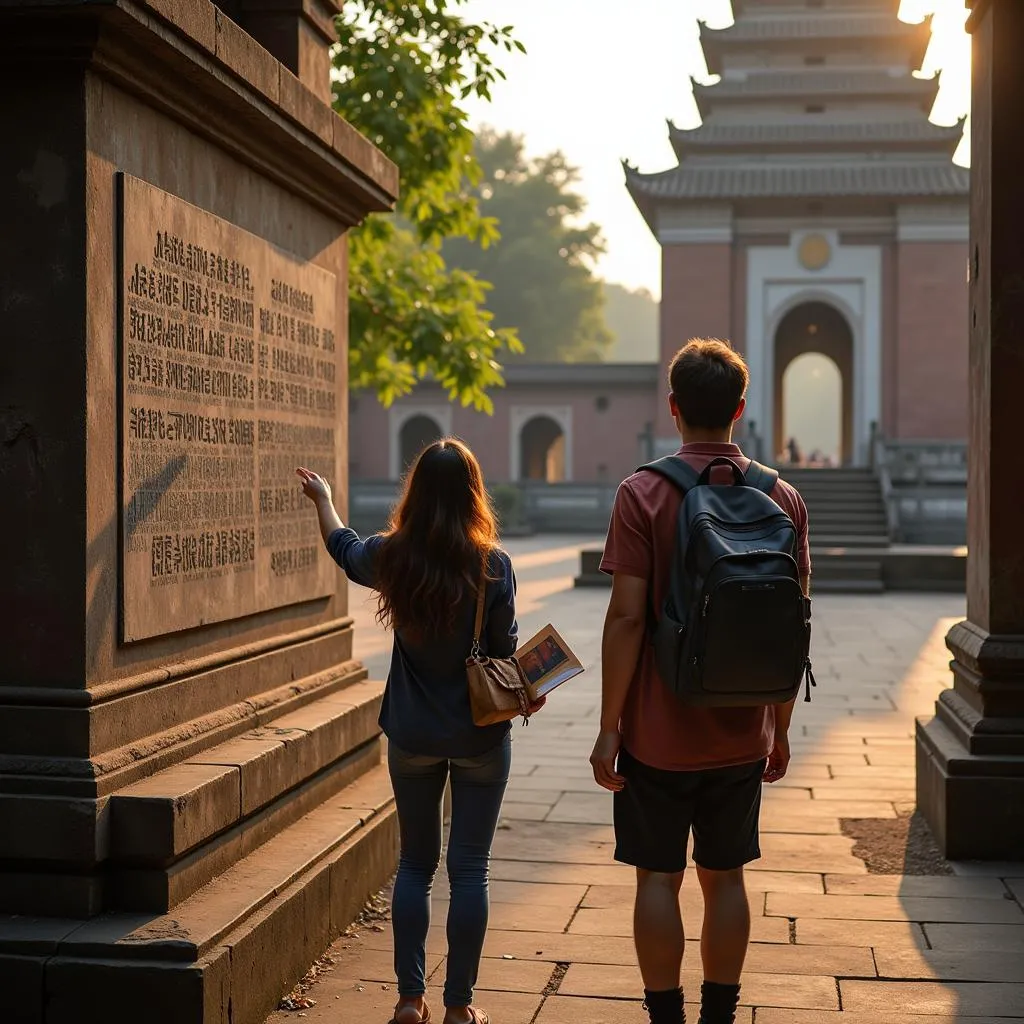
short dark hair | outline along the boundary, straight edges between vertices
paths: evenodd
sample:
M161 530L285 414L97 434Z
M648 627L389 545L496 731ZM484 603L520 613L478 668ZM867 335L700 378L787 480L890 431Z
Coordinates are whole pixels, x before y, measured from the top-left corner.
M725 429L732 423L749 384L749 372L745 362L729 343L718 339L697 338L690 341L676 353L669 366L669 384L683 422L693 428L714 430Z

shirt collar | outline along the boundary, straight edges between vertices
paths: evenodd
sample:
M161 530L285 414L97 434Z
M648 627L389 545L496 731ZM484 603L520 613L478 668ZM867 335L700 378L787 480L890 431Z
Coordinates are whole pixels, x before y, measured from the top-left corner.
M685 455L689 454L696 455L733 456L742 454L740 447L736 444L731 442L690 442L682 445L677 454Z

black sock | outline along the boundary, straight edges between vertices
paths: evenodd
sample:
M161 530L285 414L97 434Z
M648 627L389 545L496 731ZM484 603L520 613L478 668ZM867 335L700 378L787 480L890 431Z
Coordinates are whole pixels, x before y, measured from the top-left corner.
M645 998L644 1005L650 1016L651 1024L686 1024L682 988L677 988L663 991L653 991L645 990Z
M701 1014L699 1024L734 1024L736 1011L739 999L740 986L714 983L705 981L702 986L701 999Z

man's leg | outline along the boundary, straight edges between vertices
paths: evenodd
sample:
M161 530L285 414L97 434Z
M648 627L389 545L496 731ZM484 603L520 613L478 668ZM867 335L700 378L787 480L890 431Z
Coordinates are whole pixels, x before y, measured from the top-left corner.
M721 985L738 985L748 946L750 930L750 912L742 867L733 870L719 871L697 867L697 875L703 892L705 905L701 944L701 951L705 981Z
M634 919L634 937L638 960L645 989L649 993L658 993L679 988L684 947L684 933L679 901L679 895L684 876L682 872L671 874L638 869Z
M743 876L743 866L760 857L759 838L759 819L761 787L765 764L764 760L752 764L704 771L693 820L694 856L705 902L701 947L704 970L700 1024L733 1024L740 991L739 983L750 934L750 914Z
M637 887L634 915L634 938L645 991L645 1002L652 1024L686 1024L680 982L685 938L678 899L684 873L692 803L690 799L688 773L663 772L642 764L623 751L618 760L618 770L625 780L625 787L615 794L616 859L637 868Z

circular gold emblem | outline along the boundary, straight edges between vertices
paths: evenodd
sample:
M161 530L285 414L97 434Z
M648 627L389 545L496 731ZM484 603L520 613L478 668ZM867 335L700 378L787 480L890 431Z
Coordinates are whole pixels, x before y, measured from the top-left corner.
M829 263L831 256L831 247L826 237L816 234L804 237L799 248L799 259L804 269L813 270L821 269Z

